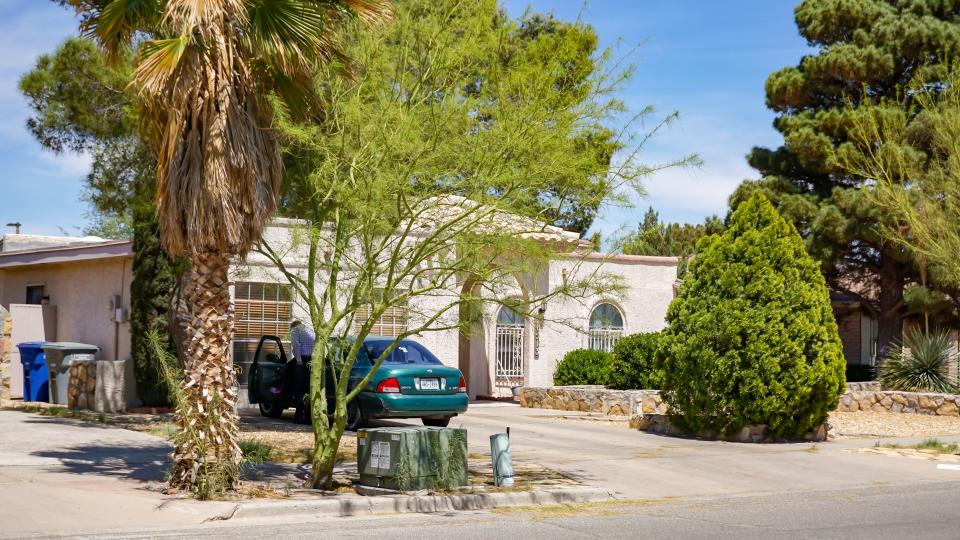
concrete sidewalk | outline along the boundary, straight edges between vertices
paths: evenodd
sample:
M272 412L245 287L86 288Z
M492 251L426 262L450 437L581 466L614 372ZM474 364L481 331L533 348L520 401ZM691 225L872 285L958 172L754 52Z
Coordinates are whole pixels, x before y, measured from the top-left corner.
M652 435L628 429L624 423L590 420L584 414L521 408L502 404L472 404L469 412L450 424L467 428L471 452L489 455L489 436L510 426L514 462L539 464L557 470L587 485L629 500L670 501L780 494L816 493L834 490L875 489L909 491L946 482L960 486L960 471L936 469L937 462L856 452L858 448L872 447L875 440L848 440L815 444L745 444L695 440ZM239 517L294 521L316 517L322 507L340 503L305 503L301 500L282 501L196 502L161 495L168 443L152 435L72 420L12 411L0 412L0 536L87 534L185 527L197 532ZM385 499L378 507L368 500L358 513L373 514L399 502ZM379 425L418 424L415 420Z
M162 485L166 455L171 449L166 441L147 434L72 420L13 411L0 411L0 537L55 534L78 534L198 524L222 511L219 504L158 510L170 498L161 494L157 488Z

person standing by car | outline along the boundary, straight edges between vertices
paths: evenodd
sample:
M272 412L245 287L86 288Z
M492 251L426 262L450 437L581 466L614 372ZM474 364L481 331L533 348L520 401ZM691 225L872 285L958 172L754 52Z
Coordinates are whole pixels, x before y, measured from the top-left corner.
M306 403L309 391L309 365L311 360L316 338L313 330L303 324L298 320L293 320L290 326L290 334L294 381L294 399L296 406L294 421L298 423L309 423L310 420Z

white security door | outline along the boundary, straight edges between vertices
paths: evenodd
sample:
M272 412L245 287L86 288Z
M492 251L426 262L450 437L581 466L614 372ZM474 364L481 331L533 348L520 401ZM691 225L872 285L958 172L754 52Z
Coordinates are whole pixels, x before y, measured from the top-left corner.
M498 314L496 332L496 351L495 386L508 388L522 385L524 381L524 345L525 323L524 318L505 305Z

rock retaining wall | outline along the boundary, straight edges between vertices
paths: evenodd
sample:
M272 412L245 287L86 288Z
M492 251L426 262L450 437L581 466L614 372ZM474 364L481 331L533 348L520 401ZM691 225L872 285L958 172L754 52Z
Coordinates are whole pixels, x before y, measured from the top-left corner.
M601 386L586 386L542 387L523 387L520 393L520 405L524 407L586 412L612 416L632 416L638 414L666 414L666 406L660 397L658 390L611 390Z
M660 397L659 390L611 390L601 386L566 386L562 387L523 387L520 393L520 402L523 407L578 411L614 416L638 416L654 414L666 414L667 408ZM960 395L893 391L883 391L879 382L847 383L847 391L841 397L836 410L840 412L868 411L875 412L908 413L947 416L960 416Z
M689 435L672 425L667 414L645 414L630 416L630 427L651 433L681 436ZM730 436L724 436L719 434L706 432L696 435L703 438L739 442L757 443L764 442L776 442L767 435L765 423L743 427L738 433ZM818 442L827 440L828 432L828 427L825 423L815 430L805 435L802 440Z
M11 376L13 356L12 331L12 319L4 308L0 305L0 399L11 399Z

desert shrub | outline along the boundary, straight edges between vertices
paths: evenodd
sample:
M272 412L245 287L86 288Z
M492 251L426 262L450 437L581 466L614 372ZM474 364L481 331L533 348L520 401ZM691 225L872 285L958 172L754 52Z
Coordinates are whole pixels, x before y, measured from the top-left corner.
M657 357L661 341L659 331L649 333L639 333L624 337L617 341L613 351L613 365L608 384L613 388L620 389L652 389L659 388L662 381L662 372L656 365Z
M603 351L584 349L577 349L567 353L557 365L554 375L554 384L562 386L571 385L607 385L613 362L612 354Z
M958 391L956 374L950 374L951 368L956 369L957 354L947 333L942 331L932 332L928 334L920 331L913 331L905 334L902 346L892 347L892 353L879 365L879 379L885 387L894 390L951 393Z
M714 235L702 239L677 296L667 311L668 328L664 331L662 364L664 372L663 397L671 408L671 422L690 433L704 432L731 435L748 425L767 424L767 433L775 439L796 439L823 423L845 389L845 361L825 282L817 262L809 256L796 229L782 218L766 198L758 194L738 206L722 236Z

